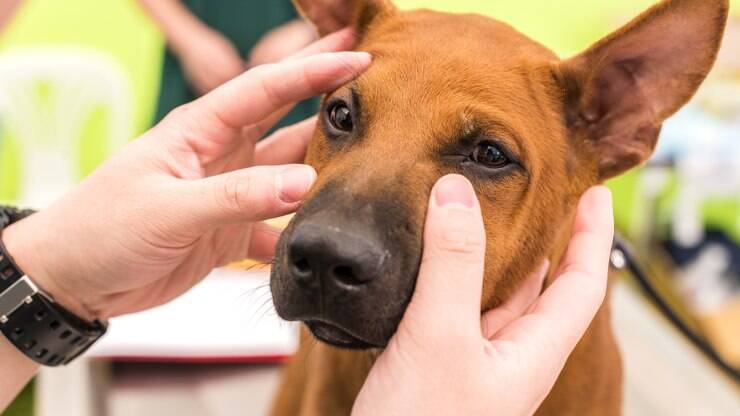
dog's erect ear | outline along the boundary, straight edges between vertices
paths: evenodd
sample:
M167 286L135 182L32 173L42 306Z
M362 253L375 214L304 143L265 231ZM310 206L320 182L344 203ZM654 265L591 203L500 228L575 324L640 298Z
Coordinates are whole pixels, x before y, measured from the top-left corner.
M295 5L304 17L315 25L322 36L351 25L361 34L364 30L375 18L384 13L388 13L396 9L389 0L294 0Z
M567 93L567 121L572 132L593 145L598 155L599 180L608 179L646 161L654 149L662 122L689 101L709 72L716 58L726 23L729 6L728 0L670 0L661 2L619 30L594 45L583 53L561 63L558 68Z

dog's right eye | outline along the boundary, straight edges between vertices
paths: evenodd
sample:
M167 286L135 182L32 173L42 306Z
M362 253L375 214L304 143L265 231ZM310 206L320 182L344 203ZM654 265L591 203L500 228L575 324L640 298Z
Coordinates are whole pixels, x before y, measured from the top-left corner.
M351 111L347 105L343 102L338 102L328 107L328 115L329 121L332 127L341 132L350 133L353 129L353 123Z
M471 156L471 159L475 162L480 164L488 168L495 169L502 168L508 165L510 161L506 154L502 151L500 147L495 144L488 142L482 142L476 147Z

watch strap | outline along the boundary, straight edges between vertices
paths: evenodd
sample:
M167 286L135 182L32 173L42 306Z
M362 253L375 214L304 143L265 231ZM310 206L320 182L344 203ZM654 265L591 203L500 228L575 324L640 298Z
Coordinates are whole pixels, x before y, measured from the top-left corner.
M34 361L47 366L57 366L67 364L84 352L96 341L105 334L108 325L98 320L91 323L84 321L65 309L42 291L20 269L9 254L0 237L0 330L14 346ZM30 214L32 212L0 208L0 236L5 226Z
M57 366L67 364L84 352L98 339L104 334L106 329L104 324L98 321L91 323L86 323L59 306L35 287L28 277L24 277L13 285L10 290L15 290L17 294L16 299L22 298L11 314L5 316L4 322L0 322L0 329L13 345L31 359L43 365L50 366Z

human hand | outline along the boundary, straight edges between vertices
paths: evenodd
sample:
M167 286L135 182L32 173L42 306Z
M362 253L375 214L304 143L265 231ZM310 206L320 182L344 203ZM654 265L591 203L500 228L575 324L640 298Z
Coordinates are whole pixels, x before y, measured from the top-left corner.
M585 193L580 202L568 251L555 273L553 283L539 296L548 263L525 281L516 294L503 305L481 316L480 308L485 247L485 237L479 204L470 183L461 176L448 176L439 181L432 192L425 229L425 249L415 292L396 333L373 367L354 405L353 415L398 415L413 414L436 415L526 415L534 413L552 388L568 357L586 330L604 300L613 230L610 192L605 188L597 187Z
M83 318L105 318L148 308L164 303L188 290L215 267L248 257L266 260L271 257L279 233L258 221L294 211L315 179L315 171L306 165L272 165L301 162L315 126L314 118L279 131L257 145L257 139L288 111L293 102L334 89L355 77L369 66L370 56L364 52L314 53L348 49L355 40L350 29L326 37L284 63L257 67L194 102L177 109L158 125L114 156L63 198L48 208L7 228L3 235L7 248L22 269L44 290L54 296L59 303Z
M241 57L239 52L232 42L215 30L204 27L188 37L188 41L173 47L173 50L180 60L185 76L193 89L200 95L205 94L243 73L246 69L246 63Z

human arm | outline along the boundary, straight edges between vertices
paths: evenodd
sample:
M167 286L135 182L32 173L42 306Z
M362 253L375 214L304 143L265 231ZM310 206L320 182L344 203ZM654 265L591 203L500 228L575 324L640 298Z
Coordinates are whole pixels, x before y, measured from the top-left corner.
M312 168L300 164L316 122L313 118L279 131L257 144L257 140L295 102L333 89L355 77L370 65L369 55L362 53L321 53L348 49L355 39L347 29L323 39L283 63L258 67L199 99L174 111L161 123L122 150L51 207L7 227L2 234L2 240L20 268L61 305L85 320L103 319L160 305L187 291L215 267L248 257L270 259L279 233L259 221L295 211L316 176ZM14 349L2 335L0 339L0 410L4 408L37 370L36 364Z

